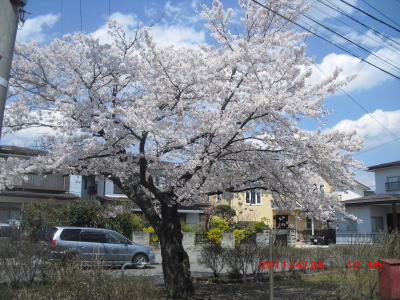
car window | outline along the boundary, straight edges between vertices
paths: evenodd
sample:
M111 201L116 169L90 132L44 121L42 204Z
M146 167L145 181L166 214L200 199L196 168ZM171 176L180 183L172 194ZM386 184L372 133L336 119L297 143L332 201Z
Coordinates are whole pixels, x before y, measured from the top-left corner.
M106 235L106 242L109 243L118 244L122 244L129 243L130 244L129 240L120 234L119 234L115 232L107 232Z
M102 232L87 231L83 231L82 233L81 231L81 241L86 242L101 243L105 243L106 239L105 238L105 234Z
M60 239L66 241L80 241L80 233L81 229L63 229L62 233L61 231Z
M49 241L53 239L54 235L58 230L58 228L54 227L46 227L44 231L43 238L45 241Z

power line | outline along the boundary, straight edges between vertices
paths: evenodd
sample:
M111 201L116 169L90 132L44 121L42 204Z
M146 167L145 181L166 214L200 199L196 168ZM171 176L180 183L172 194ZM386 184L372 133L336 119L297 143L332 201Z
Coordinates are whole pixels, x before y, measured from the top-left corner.
M385 14L379 10L377 9L366 1L365 0L361 0L361 1L374 10L380 14L385 17L389 20L394 24L395 24L400 27L400 24L395 21Z
M339 89L351 100L364 111L378 124L393 136L396 138L389 143L391 143L395 141L400 140L400 136L399 136L387 127L376 118L360 103L352 96L342 88ZM388 142L381 145L373 147L373 148L365 150L361 152L358 152L358 154L366 152L384 145L388 144L389 142ZM322 68L320 68L316 63L315 67L316 66L324 76L328 78L328 75L324 72Z
M272 9L262 4L256 0L250 0L253 2L261 6L275 14L288 21L303 29L312 34L334 46L349 54L354 57L355 57L364 62L374 67L391 76L395 78L400 79L400 77L378 66L355 54L341 46L336 44L324 37L310 30L296 22L286 17Z
M352 96L342 88L339 89L342 91L343 95L344 94L354 103L358 106L365 112L367 113L369 117L370 117L378 124L384 129L392 135L396 139L400 139L400 136L399 136L387 127L370 113L365 107ZM317 65L315 65L320 71L322 73L328 78L328 75Z
M111 7L110 0L108 0L108 17L110 18Z
M311 17L305 14L303 14L303 16L317 24L322 27L338 36L352 44L366 52L371 55L377 58L387 64L395 68L400 71L400 68L385 60L366 48L362 46L343 35L339 33L333 29L326 25L325 25Z
M371 40L375 41L375 42L380 44L383 47L387 47L387 45L381 40L383 39L376 37L375 39L373 36L369 36L367 35L366 37ZM314 5L312 7L317 10L332 18L335 18L335 16L320 8ZM352 27L349 24L339 19L336 20L348 27ZM364 32L356 28L351 28L354 30L358 33L362 35L364 35ZM400 49L395 48L397 49L395 50L400 50ZM391 49L393 52L395 51ZM386 56L385 59L387 59Z
M340 1L357 10L368 16L373 19L395 30L400 33L400 30L393 26L381 20L367 12L351 4L344 0L340 0Z
M80 0L80 30L82 33L82 0Z
M394 139L384 143L378 145L367 149L356 153L353 153L354 156L367 152L369 152L370 151L381 147L392 143L400 140L400 138L396 138L398 139Z
M400 46L400 43L393 39L378 31L374 29L362 22L350 15L345 12L338 7L334 7L334 4L328 0L326 0L327 2L331 4L331 5L328 4L323 1L319 0L315 0L322 4L338 12L357 23L378 35L379 35L395 43Z

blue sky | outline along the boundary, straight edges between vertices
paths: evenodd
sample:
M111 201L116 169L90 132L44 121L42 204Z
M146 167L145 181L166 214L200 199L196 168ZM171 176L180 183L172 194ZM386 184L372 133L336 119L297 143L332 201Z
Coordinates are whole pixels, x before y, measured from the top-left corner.
M365 140L364 149L354 156L366 166L392 161L400 160L400 81L363 63L339 49L313 36L306 39L308 55L315 58L314 74L310 80L319 80L337 67L343 68L343 75L358 74L357 78L344 89L351 97L339 92L327 98L326 107L331 113L324 124L311 120L306 120L300 124L307 129L327 129L334 128L347 131L356 130ZM22 29L18 31L17 40L22 41L35 40L40 43L47 43L56 37L81 30L86 33L93 33L98 39L106 39L106 22L109 15L128 28L134 28L140 24L153 24L152 34L157 43L161 45L173 44L179 46L193 46L200 43L214 43L198 14L199 0L183 1L73 0L30 0L25 8L30 14ZM379 56L400 67L400 46L386 39L374 36L372 32L314 0L308 15L344 34ZM400 0L346 0L350 3L399 28L384 16L373 10L366 2L396 22L400 24ZM376 30L384 34L400 44L400 33L372 20L338 0L326 0ZM40 130L24 132L3 138L3 143L25 146L32 146L32 138L39 136ZM399 76L399 71L354 48L350 48L353 52ZM359 171L357 177L360 181L373 187L373 173ZM350 46L330 32L317 30L323 35L346 47ZM223 1L225 7L237 8L237 1ZM239 10L235 10L234 21L238 22L240 18ZM311 22L304 18L299 21L304 25ZM358 106L350 97L362 105L364 109Z

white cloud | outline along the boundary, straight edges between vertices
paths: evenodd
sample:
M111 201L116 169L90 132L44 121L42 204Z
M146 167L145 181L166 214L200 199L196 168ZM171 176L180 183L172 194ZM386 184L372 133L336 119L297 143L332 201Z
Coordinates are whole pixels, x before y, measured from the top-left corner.
M198 31L193 28L179 25L157 25L152 27L150 32L153 38L157 45L162 46L173 45L177 47L193 47L197 45L206 43L206 36L204 30Z
M128 32L137 28L137 27L140 23L137 19L136 15L132 14L125 14L118 12L114 13L110 16L110 20L115 20L124 30ZM108 27L107 23L103 24L99 29L92 33L92 36L97 39L102 43L111 43L112 39L108 32Z
M170 1L167 1L164 6L165 13L169 16L171 16L182 11L182 9L179 5L173 6Z
M11 145L23 147L31 147L36 145L38 140L43 137L47 135L53 135L54 131L51 129L47 127L34 127L36 128L31 128L23 129L17 132L12 134L6 135L2 138L2 143L7 145Z
M206 43L206 33L202 30L198 31L192 27L178 24L171 25L158 23L149 29L151 35L156 44L160 46L166 46L173 45L177 47L193 47L197 45ZM110 18L118 22L125 31L133 31L141 24L135 15L131 14L125 14L117 12L110 16ZM103 24L99 29L92 33L93 37L99 39L101 43L110 43L112 39L108 32L108 28L107 24Z
M395 139L394 135L400 136L400 110L394 111L383 111L379 109L370 114L366 114L355 120L346 119L341 121L332 128L334 130L338 130L344 132L351 132L356 131L358 136L362 137L364 140L364 149L373 147Z
M55 23L59 20L59 15L51 13L44 15L40 15L36 17L32 18L28 18L24 24L21 30L18 30L17 35L17 40L23 42L33 41L34 40L38 42L43 42L46 40L47 36L45 32L46 27L49 28L53 27Z
M320 64L316 64L312 67L313 73L309 80L310 83L316 83L327 77L327 75L332 73L337 68L343 69L339 78L340 80L353 75L357 75L357 77L347 85L344 89L349 92L355 90L361 90L371 88L383 82L392 78L391 76L372 66L352 56L345 54L341 54L331 53L324 57ZM389 60L392 62L396 62L400 61L400 53L396 53L388 49L381 49L374 52L375 55ZM397 74L393 67L387 65L370 54L366 59L366 60L392 73Z

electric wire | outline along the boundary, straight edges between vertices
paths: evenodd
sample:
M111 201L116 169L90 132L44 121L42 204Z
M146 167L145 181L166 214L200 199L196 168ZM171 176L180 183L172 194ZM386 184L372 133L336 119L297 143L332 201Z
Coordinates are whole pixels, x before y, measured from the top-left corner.
M376 8L370 4L366 1L365 0L361 0L361 1L374 10L380 14L385 17L389 20L394 24L400 27L400 24L395 21L381 11Z
M372 150L374 150L381 147L395 142L400 140L400 138L396 138L398 139L394 139L384 143L378 145L370 148L365 149L365 150L357 152L358 153L353 153L354 156L356 156L360 154L362 154L366 152L368 152Z
M382 42L382 39L375 38L372 36L367 36L367 38L379 44L383 47L385 47L393 52L397 54L400 54L400 52L395 52L398 50L400 50L400 49L394 48L397 50L394 50L387 47L389 46ZM320 7L313 6L313 8L323 13L332 18L336 18L333 15L319 8ZM346 26L351 27L350 25L343 21L339 19L337 21L345 25ZM356 28L353 28L356 32L362 35L364 35L365 34ZM387 60L393 62L392 60L382 55L380 56Z
M338 7L335 7L333 3L328 0L325 0L330 4L328 4L321 0L315 0L322 4L338 12L357 23L378 35L379 35L396 44L400 47L400 43L393 39L378 31L374 29L362 22L350 15L345 12ZM398 49L399 50L400 49L396 47L396 49ZM394 47L391 43L390 45L391 45Z
M63 0L60 0L60 19L61 35L65 34L64 33L63 24Z
M400 68L393 64L389 62L382 58L363 46L362 46L355 42L338 32L328 26L323 24L310 16L306 15L308 14L303 14L303 16L310 20L329 31L345 40L350 43L366 52L371 55L375 57L385 63L400 71Z
M357 155L362 153L367 152L376 148L378 148L387 144L400 140L400 136L395 133L376 118L359 102L352 96L346 91L342 88L338 89L345 95L354 103L364 111L370 117L385 130L392 135L395 139L394 139L390 141L359 152L355 153L353 153L353 155ZM325 71L316 64L315 65L323 75L327 78L328 78L328 76Z
M332 45L351 55L351 56L355 57L364 62L395 78L400 79L400 76L394 74L376 65L357 55L348 50L341 46L336 44L328 39L319 34L308 29L297 22L294 21L274 10L262 4L256 0L250 0L254 3L261 6L282 18L303 29L319 38Z
M336 18L335 16L328 12L316 6L312 5L313 8L332 18ZM367 38L376 42L380 44L381 46L386 47L388 46L382 42L382 39L375 38L371 36L367 36ZM347 23L339 19L336 19L338 22L350 28L352 27ZM356 28L351 28L354 30L358 33L360 34L364 34L365 33ZM399 48L398 50L400 50Z
M367 12L351 4L344 0L338 0L357 10L358 11L359 11L373 19L387 26L400 33L400 29L397 28L383 21Z
M82 33L82 0L79 1L80 7L80 30Z

